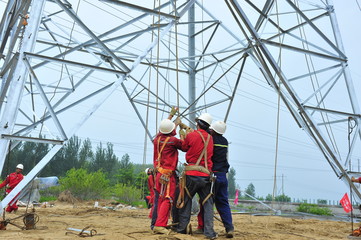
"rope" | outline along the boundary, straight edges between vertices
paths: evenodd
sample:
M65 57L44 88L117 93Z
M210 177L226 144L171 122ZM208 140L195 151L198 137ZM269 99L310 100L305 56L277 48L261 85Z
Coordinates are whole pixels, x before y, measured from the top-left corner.
M310 78L312 85L313 90L315 91L315 83L313 82L315 81L318 88L320 88L315 68L311 57L309 55L309 59L305 54L305 58L307 65L308 70L310 74ZM339 156L341 158L339 150L337 146L333 131L330 124L325 124L325 129L333 147ZM300 29L300 33L301 37L304 36L305 41L306 39L306 45L303 41L302 43L303 47L308 50L309 50L307 38L305 30L303 26L301 26ZM326 122L330 122L329 118L327 113L320 112L323 121ZM320 103L320 101L318 95L316 94L315 96L318 104L321 104L322 104L325 109L326 107L324 103L324 102ZM298 13L297 15L298 23L300 23L300 17ZM321 92L320 91L319 93L322 101L323 97ZM298 2L295 1L295 3L298 7ZM313 75L315 79L316 80L313 80ZM312 70L311 72L311 68L312 66Z
M351 141L350 137L352 132L356 125L356 124L355 120L351 117L349 117L348 120L348 147L349 145L348 154L349 154L351 150ZM351 184L349 184L350 188L350 194L351 212L351 232L353 232L353 210L352 205L353 207L352 192L352 188ZM349 168L351 172L351 166L352 166L351 162L351 158L349 162ZM354 124L352 124L352 121L354 121Z
M147 135L147 131L145 131L144 134L144 140L143 145L144 143L143 154L143 163L142 161L143 167L144 167L147 161L147 149L148 145ZM147 97L146 116L145 125L146 123L146 129L148 129L149 123L149 113L150 95L150 91L148 91ZM151 85L152 68L151 66L152 62L150 62L149 69L148 88L149 90ZM144 190L146 185L144 181L141 181L142 197L143 199L144 197ZM150 61L152 61L153 57L153 49L150 53ZM154 39L154 31L152 31L151 39L151 43ZM153 8L157 7L156 6L156 0L154 0L154 3ZM153 25L155 22L155 18L153 15ZM148 177L148 175L146 175L146 180Z
M178 28L177 17L176 13L177 5L176 6L177 1L174 1L174 17L175 17L174 21L176 22L175 25L175 36L176 54L176 81L177 101L176 99L177 103L178 112L177 110L178 118L180 114L179 105L180 107L179 100L179 71L178 54Z
M277 190L277 170L278 158L279 138L280 118L280 112L281 86L281 82L279 78L278 89L278 103L277 112L276 131L276 147L275 151L274 170L274 182L273 187L272 202L274 201L276 192ZM280 26L279 17L278 1L275 1L276 5L276 9L277 15L276 13L277 19L277 23L278 29L277 27L279 38L279 45L280 43L279 49L280 47L279 54L279 65L281 70L281 59L282 47L280 33L280 29L279 24Z
M159 96L159 65L160 45L160 14L161 8L160 10L161 0L159 0L158 9L158 27L157 31L158 31L157 37L158 35L157 53L157 65L156 69L157 73L156 78L156 95ZM156 101L156 118L155 125L156 123L156 128L157 130L158 118L158 114L159 100L157 96Z

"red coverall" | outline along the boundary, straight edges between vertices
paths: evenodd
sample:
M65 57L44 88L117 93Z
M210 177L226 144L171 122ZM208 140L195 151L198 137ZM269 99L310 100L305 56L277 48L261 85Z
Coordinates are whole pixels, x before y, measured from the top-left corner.
M175 201L176 180L174 170L175 172L178 162L178 149L181 149L183 141L174 137L175 131L169 134L165 134L159 133L153 142L154 144L154 168L158 170L155 183L156 185L156 189L159 193L158 204L158 214L155 226L166 227L170 213L171 207L171 202ZM159 181L162 175L161 170L165 168L165 171L172 171L168 184L166 186L162 185ZM163 150L161 153L161 158L158 163L158 152L162 147L167 137L170 137ZM158 147L158 141L160 138L159 145Z
M21 173L14 172L14 173L9 174L4 181L0 184L0 188L7 186L6 191L7 194L11 192L18 184L24 177ZM16 211L18 208L16 204L18 202L16 201L13 202L11 201L6 209L6 212Z
M150 211L149 218L152 218L153 209L154 201L154 175L152 174L148 176L148 188L150 192L150 196L147 196L149 204L151 205L151 209Z
M190 165L195 165L204 148L204 144L199 134L197 131L202 133L202 135L206 141L208 134L205 130L199 129L199 130L189 133L184 141L183 146L183 151L187 151L186 156L186 160L189 166ZM208 144L207 149L207 166L208 170L212 170L213 163L211 160L213 153L213 138L211 137ZM187 170L186 175L199 176L209 176L208 174L198 171L188 171ZM199 164L201 166L205 166L204 158L202 158Z

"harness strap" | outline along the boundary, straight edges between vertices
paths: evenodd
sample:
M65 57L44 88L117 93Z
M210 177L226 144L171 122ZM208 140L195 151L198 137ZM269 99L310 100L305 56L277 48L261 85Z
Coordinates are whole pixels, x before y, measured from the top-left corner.
M202 166L194 165L188 165L186 166L185 167L185 171L197 171L205 173L209 175L212 173L206 168Z
M204 147L202 152L197 161L195 165L198 166L202 158L204 157L205 167L206 168L208 168L207 159L207 149L210 138L210 135L208 134L206 142L201 132L199 131L197 131L201 137L202 140L204 144Z
M163 144L160 150L159 149L161 137L159 137L158 140L157 145L158 155L157 162L158 160L157 168L161 167L160 166L161 154L170 138L171 137L167 137L163 143Z

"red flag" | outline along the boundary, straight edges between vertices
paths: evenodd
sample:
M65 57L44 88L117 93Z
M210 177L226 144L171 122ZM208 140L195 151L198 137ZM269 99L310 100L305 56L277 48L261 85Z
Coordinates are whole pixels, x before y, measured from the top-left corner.
M234 202L235 205L238 205L239 194L239 190L237 188L236 190Z
M345 212L348 213L352 210L352 207L347 193L345 193L341 200L340 201L340 202L343 207Z

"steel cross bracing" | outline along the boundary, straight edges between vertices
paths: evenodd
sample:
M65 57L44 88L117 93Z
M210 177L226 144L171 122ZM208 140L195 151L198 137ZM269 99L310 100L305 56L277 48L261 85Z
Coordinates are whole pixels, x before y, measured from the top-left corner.
M0 76L2 80L0 100L1 113L0 124L0 148L1 154L0 165L2 170L10 141L35 141L52 144L51 150L13 191L1 203L3 207L25 186L34 178L68 140L111 95L121 95L123 103L116 107L124 108L128 101L146 131L148 139L152 139L161 118L165 116L171 106L179 106L182 117L192 121L195 114L210 109L222 109L225 121L229 117L242 81L249 72L263 77L269 85L278 93L296 121L310 136L323 153L336 175L348 183L349 177L347 170L354 150L359 144L360 131L357 124L357 133L351 136L350 144L347 143L347 123L352 117L358 124L360 113L348 68L331 2L325 5L323 1L257 1L198 1L155 1L79 0L31 1L9 0L1 22L0 37ZM226 19L217 19L213 5L224 6ZM28 12L27 25L22 24ZM193 52L190 47L194 43ZM359 192L354 190L360 198Z

